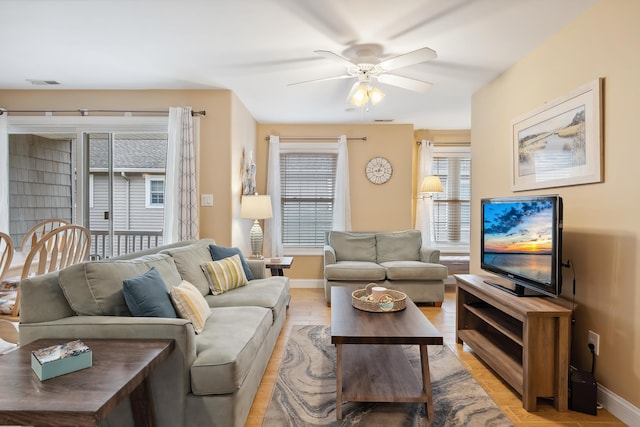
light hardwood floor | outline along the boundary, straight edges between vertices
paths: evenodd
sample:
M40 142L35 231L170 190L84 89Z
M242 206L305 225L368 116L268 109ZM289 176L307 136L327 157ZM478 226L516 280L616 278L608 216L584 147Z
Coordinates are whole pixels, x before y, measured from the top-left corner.
M519 396L509 386L504 383L476 357L469 347L455 344L455 289L448 287L442 307L438 308L426 305L419 306L421 310L434 326L443 333L445 345L449 346L475 378L517 427L567 426L582 427L625 426L618 420L604 409L598 410L598 416L593 416L572 411L557 412L550 401L540 400L537 412L528 412L523 409ZM287 339L293 325L321 324L330 325L330 308L325 305L323 289L309 289L293 288L290 293L292 297L286 321L264 376L250 412L246 426L251 427L260 427L269 402Z

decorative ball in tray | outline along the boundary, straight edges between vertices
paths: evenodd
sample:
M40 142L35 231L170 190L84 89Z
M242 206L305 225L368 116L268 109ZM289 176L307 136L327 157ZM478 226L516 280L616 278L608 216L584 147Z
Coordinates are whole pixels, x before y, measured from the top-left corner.
M369 283L364 289L358 289L352 292L352 306L363 311L374 312L393 312L402 310L406 308L406 294L402 292L381 287L373 283Z

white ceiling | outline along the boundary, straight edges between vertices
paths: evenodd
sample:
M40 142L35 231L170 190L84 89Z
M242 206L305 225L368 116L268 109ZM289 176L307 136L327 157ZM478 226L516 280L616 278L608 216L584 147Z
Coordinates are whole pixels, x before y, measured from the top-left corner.
M496 77L592 5L595 0L67 0L0 0L0 89L229 89L235 92L256 120L263 123L369 123L375 120L391 120L395 123L413 123L415 128L444 129L468 128L470 124L470 100L473 93ZM336 80L293 86L288 84L342 74L343 67L316 54L314 50L328 50L342 55L349 47L361 43L379 43L384 49L381 60L427 46L437 51L438 59L397 70L397 74L434 83L428 91L419 93L379 84L386 97L381 103L367 111L353 107L344 100L354 80ZM29 80L57 80L60 86L33 86Z

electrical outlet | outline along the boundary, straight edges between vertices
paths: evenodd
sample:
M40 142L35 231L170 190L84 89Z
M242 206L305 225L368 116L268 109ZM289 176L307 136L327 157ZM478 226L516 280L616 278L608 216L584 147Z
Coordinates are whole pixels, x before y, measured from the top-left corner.
M588 333L588 344L593 344L594 348L594 352L596 356L599 356L599 348L600 338L599 334L589 330Z

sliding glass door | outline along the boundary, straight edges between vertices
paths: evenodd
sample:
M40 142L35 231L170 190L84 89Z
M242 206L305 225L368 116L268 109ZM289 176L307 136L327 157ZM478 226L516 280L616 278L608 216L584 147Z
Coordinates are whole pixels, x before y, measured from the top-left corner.
M58 218L89 227L92 235L91 254L101 257L112 257L162 244L165 189L164 185L167 139L167 119L152 117L133 118L109 117L9 117L8 133L9 183L9 197L0 208L9 210L10 235L18 245L25 232L39 220Z
M84 137L88 161L86 221L92 233L92 253L102 257L116 256L157 246L162 243L165 189L164 184L166 159L167 133L110 133L85 133Z

